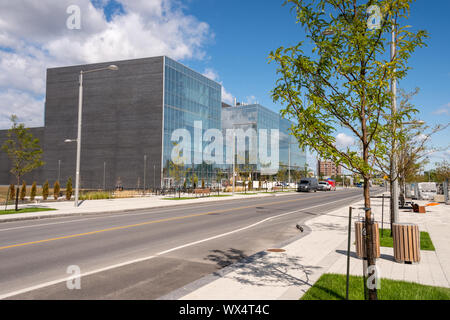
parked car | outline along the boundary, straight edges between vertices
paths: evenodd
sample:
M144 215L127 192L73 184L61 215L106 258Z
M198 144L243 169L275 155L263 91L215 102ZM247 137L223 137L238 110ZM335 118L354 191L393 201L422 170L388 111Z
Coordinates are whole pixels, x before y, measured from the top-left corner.
M326 180L326 181L330 186L330 190L332 191L336 191L336 185L334 180L328 179L330 180Z
M357 187L360 188L364 187L363 186L363 184L362 183L358 183L354 185Z
M300 192L312 192L312 191L316 192L318 189L318 183L317 179L313 178L304 178L303 180L302 178L297 187L297 191Z
M320 181L318 184L318 190L321 191L330 191L331 189L331 188L330 184L326 181Z

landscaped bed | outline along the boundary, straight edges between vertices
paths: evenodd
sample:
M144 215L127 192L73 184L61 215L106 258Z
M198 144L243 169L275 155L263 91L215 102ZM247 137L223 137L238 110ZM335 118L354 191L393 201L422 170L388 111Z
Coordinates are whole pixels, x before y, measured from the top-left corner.
M379 300L450 300L450 289L448 288L429 286L409 282L386 279L381 279L380 287L377 291ZM319 279L303 296L300 300L345 300L346 292L346 275L336 274L323 274ZM363 278L359 276L350 276L349 281L349 300L364 300L364 289Z
M435 248L430 237L428 233L424 231L420 232L420 250L435 251ZM380 246L383 247L393 247L393 239L391 236L391 230L389 229L381 229L379 230L380 236Z

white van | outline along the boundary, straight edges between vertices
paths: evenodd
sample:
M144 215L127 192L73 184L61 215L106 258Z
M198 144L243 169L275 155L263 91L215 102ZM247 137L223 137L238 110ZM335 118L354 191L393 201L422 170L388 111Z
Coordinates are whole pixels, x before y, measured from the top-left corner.
M434 200L434 198L437 194L437 186L435 182L421 182L423 183L418 183L418 197L416 198L423 200Z

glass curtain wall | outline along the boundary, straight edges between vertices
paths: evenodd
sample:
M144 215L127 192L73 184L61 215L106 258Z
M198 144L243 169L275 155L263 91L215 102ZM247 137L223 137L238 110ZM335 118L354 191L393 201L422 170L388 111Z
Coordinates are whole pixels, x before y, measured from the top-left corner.
M202 136L207 129L216 129L221 130L221 85L171 59L166 57L165 62L164 122L163 163L163 185L167 187L182 186L186 178L188 186L193 185L194 175L198 178L197 186L201 186L202 179L206 185L211 184L217 166L204 163L198 164L193 164L195 157L194 150L203 150L207 142L202 142L201 148L195 145L194 136L194 121L201 121L202 129ZM174 166L172 162L171 155L174 144L171 140L172 133L177 129L187 129L191 136L191 157L192 163L182 166ZM199 153L197 156L203 156Z

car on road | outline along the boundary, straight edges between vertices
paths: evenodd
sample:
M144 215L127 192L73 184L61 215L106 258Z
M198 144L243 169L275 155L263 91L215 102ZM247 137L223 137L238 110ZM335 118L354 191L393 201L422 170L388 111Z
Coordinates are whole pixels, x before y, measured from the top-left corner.
M311 191L317 192L318 188L318 183L317 179L313 178L302 178L297 187L297 191L300 192L313 192Z
M318 190L321 191L331 191L331 185L326 181L320 181L318 184Z

